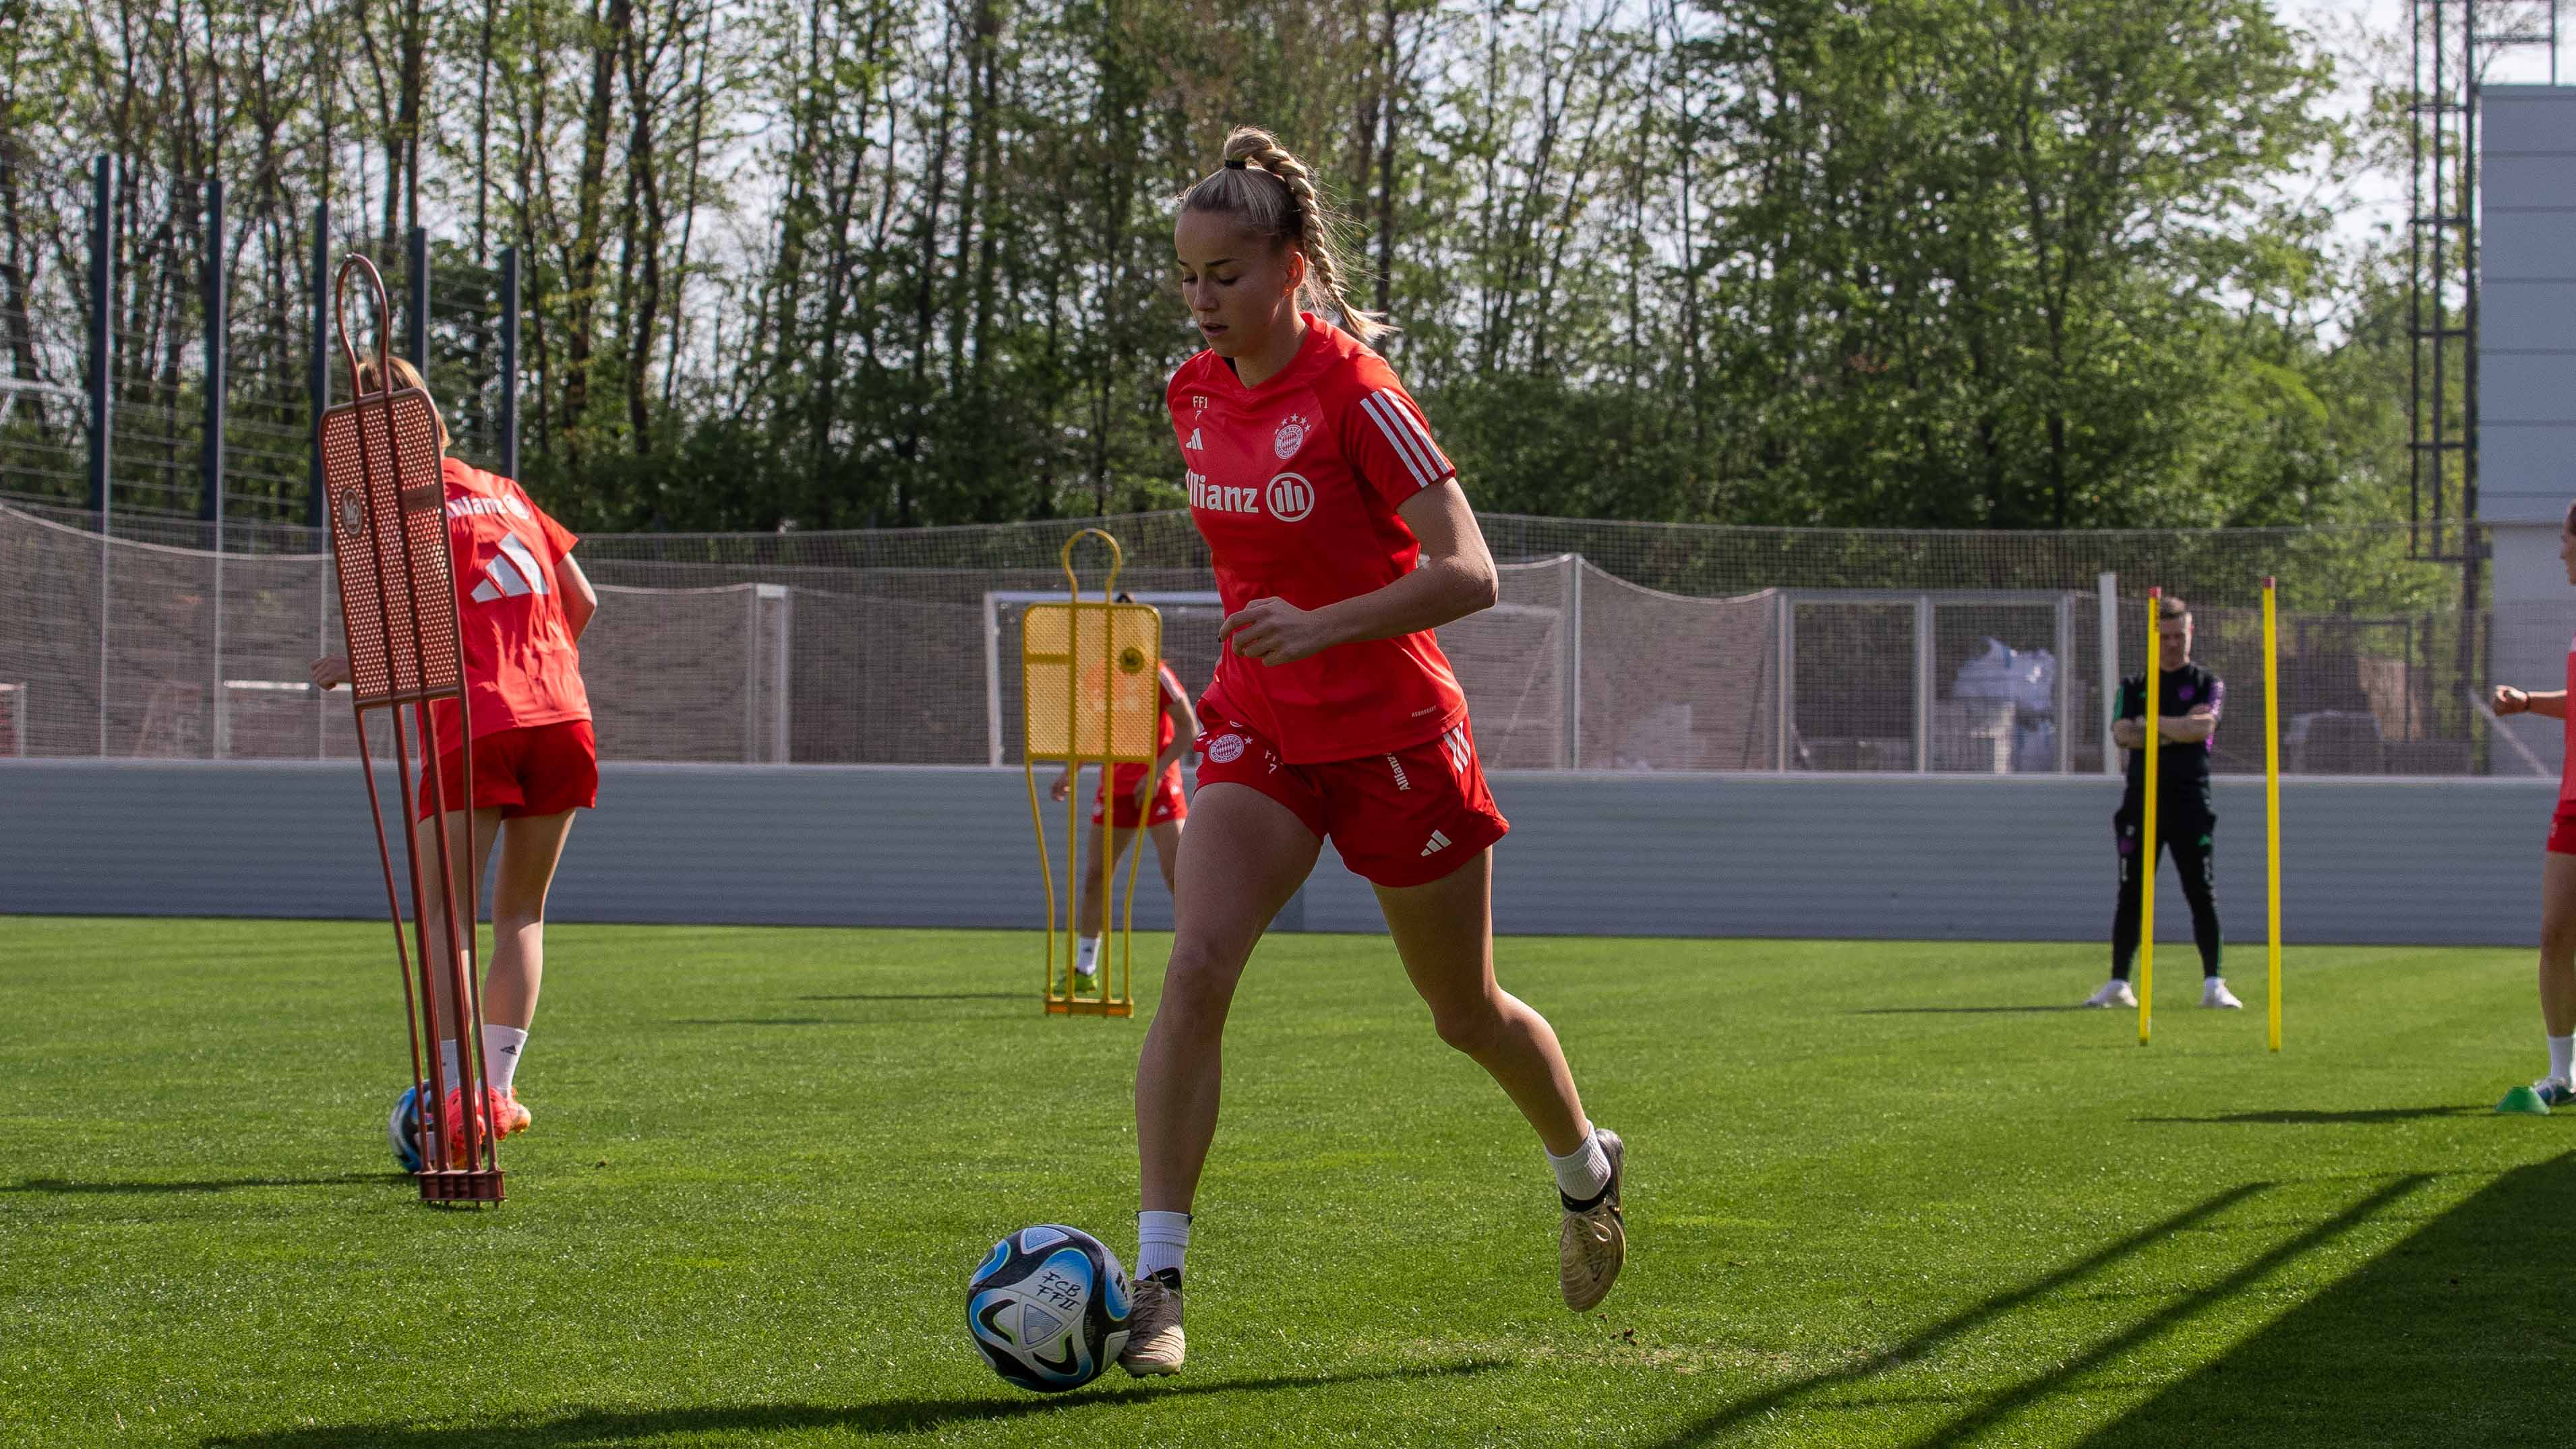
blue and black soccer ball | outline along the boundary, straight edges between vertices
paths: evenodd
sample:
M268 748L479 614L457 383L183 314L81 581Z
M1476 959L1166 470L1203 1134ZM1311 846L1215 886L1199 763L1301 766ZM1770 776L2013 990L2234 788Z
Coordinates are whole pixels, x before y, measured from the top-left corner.
M421 1168L417 1115L418 1086L406 1088L398 1099L388 1121L388 1136L395 1162L403 1172L417 1174Z
M1040 1392L1062 1392L1086 1385L1117 1360L1129 1337L1130 1289L1122 1264L1104 1244L1087 1233L1062 1225L1039 1225L1016 1231L997 1243L967 1284L968 1334L993 1369L1011 1383Z

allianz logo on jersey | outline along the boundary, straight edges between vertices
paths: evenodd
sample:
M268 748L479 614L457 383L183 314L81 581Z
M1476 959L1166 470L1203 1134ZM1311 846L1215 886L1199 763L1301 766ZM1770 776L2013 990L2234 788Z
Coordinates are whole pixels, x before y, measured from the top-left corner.
M528 505L515 496L497 497L470 497L449 499L446 504L447 516L452 520L475 516L507 515L525 520L532 517Z
M1296 473L1280 473L1261 488L1218 485L1193 469L1186 476L1191 507L1207 511L1260 516L1265 513L1281 522L1298 522L1309 516L1316 502L1316 490L1309 480Z
M504 598L548 594L549 590L545 572L523 541L514 535L505 535L499 542L500 553L491 559L485 570L485 575L469 596L474 602L488 603Z

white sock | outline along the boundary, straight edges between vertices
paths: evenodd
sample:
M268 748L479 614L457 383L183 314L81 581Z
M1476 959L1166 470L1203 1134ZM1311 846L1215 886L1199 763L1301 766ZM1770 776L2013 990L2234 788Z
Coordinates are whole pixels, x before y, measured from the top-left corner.
M1607 1157L1599 1142L1597 1133L1587 1124L1584 1140L1574 1152L1562 1157L1550 1153L1546 1155L1562 1196L1572 1202L1587 1202L1600 1196L1609 1186L1610 1169Z
M2576 1034L2545 1037L2549 1060L2549 1076L2563 1082L2576 1082Z
M527 1030L486 1024L482 1029L484 1061L491 1089L506 1092L511 1089L520 1055L528 1036Z
M1148 1277L1167 1269L1179 1273L1182 1269L1191 1229L1191 1215L1183 1212L1143 1211L1139 1213L1139 1250L1137 1262L1137 1277Z
M462 1090L463 1080L459 1043L456 1039L444 1039L439 1042L440 1059L445 1073L445 1090L453 1092Z
M1096 971L1101 942L1101 936L1085 936L1078 939L1075 967L1078 974L1088 976Z

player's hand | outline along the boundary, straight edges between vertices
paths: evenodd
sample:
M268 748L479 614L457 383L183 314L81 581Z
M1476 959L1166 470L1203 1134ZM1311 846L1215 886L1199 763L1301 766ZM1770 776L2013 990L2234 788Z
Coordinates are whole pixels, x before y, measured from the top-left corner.
M1058 775L1050 786L1049 793L1051 800L1062 802L1068 798L1071 786L1071 772L1063 772Z
M1222 622L1219 635L1230 644L1238 657L1274 666L1311 657L1333 644L1317 614L1294 606L1282 598L1271 597L1254 600Z
M352 681L352 675L348 659L338 656L326 656L313 661L310 670L311 681L318 688L326 691Z
M2491 695L2491 710L2500 717L2528 712L2529 707L2529 695L2524 691L2508 686L2496 686Z

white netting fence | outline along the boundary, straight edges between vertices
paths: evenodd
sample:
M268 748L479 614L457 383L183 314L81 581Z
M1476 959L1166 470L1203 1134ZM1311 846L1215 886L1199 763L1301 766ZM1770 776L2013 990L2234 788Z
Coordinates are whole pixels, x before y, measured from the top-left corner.
M2202 658L2230 682L2219 769L2261 769L2260 577L2282 575L2282 723L2286 768L2307 773L2531 773L2531 755L2487 731L2468 695L2482 686L2489 615L2457 608L2455 571L2406 557L2403 533L1909 534L1668 527L1499 516L1485 520L1503 569L1500 604L1440 632L1469 696L1484 757L1497 768L1661 769L2089 773L2103 769L2107 689L2141 664L2146 583L2162 582L2193 602ZM603 599L582 651L603 755L612 760L1016 764L1018 618L1029 600L1062 595L1055 550L1088 519L852 535L594 535L580 554ZM322 697L304 683L311 658L339 648L336 596L317 536L275 524L227 530L221 554L202 524L129 515L103 538L84 515L0 508L0 754L260 759L349 757L356 749L346 697ZM1198 535L1177 512L1107 520L1130 560L1118 583L1164 611L1167 659L1194 691L1214 672L1220 614Z

